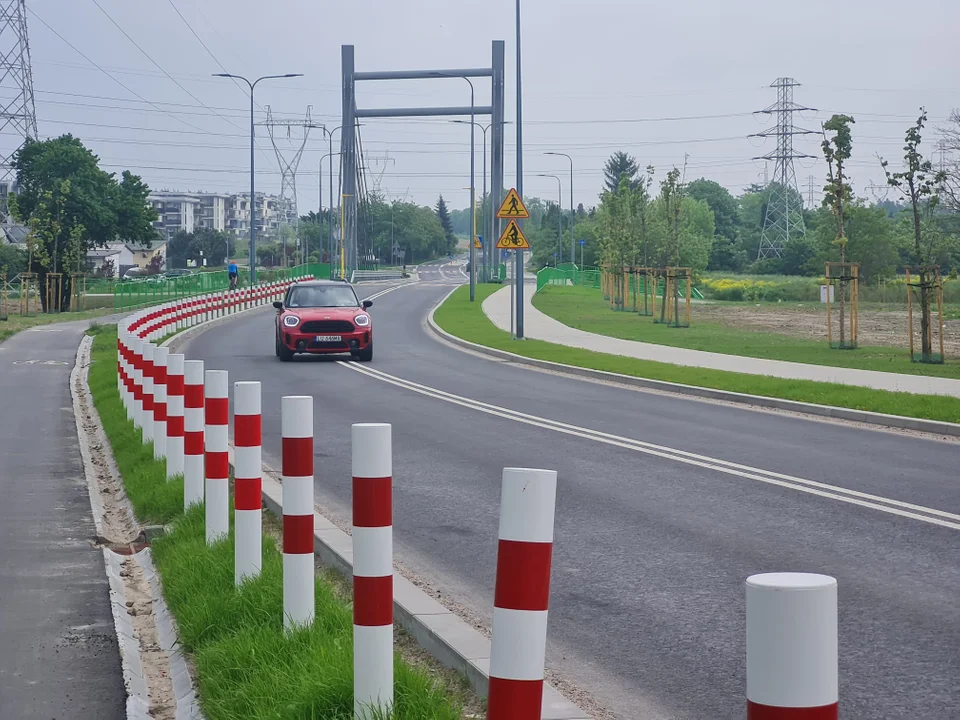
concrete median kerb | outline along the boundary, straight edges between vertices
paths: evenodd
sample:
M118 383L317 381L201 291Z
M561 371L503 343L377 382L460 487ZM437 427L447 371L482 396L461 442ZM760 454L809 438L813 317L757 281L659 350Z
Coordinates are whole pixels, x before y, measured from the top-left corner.
M455 346L486 356L536 368L603 382L618 384L688 396L757 407L781 410L808 415L862 423L892 429L902 429L956 438L960 438L960 424L894 415L746 394L643 378L537 359L475 343L456 336L440 327L435 320L435 312L449 298L448 294L431 311L427 319L428 328L441 339Z

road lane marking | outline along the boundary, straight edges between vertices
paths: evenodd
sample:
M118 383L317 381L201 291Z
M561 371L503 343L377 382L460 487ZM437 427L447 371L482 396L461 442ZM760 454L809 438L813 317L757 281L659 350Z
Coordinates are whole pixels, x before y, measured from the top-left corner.
M823 497L941 526L960 531L960 515L932 508L775 472L634 439L594 430L512 410L461 396L401 378L353 362L339 361L344 367L373 378L429 397L517 422L635 451L654 456Z

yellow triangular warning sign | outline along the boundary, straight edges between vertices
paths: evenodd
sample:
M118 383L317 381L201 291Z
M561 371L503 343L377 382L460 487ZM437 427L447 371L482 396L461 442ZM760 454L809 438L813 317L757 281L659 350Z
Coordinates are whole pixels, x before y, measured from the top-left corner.
M511 249L515 250L530 249L530 244L520 229L515 220L511 220L500 237L496 246L499 249Z
M474 248L478 249L482 249L483 246L478 237L475 236Z
M515 189L511 188L504 200L497 213L496 217L500 219L528 219L530 216L521 198Z

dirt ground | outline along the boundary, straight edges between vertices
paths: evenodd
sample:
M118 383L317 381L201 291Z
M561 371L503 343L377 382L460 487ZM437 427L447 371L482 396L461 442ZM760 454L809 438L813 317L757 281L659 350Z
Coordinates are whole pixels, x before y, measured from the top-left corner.
M822 340L826 338L827 327L825 305L787 303L754 305L696 303L691 307L694 319L739 328L776 333L793 337ZM873 345L908 348L908 310L866 308L861 306L859 314L859 344L864 345ZM954 356L960 354L960 319L949 319L944 321L944 349L946 354ZM914 309L914 335L917 348L920 342L919 313ZM838 316L834 307L831 314L835 341L838 336ZM938 329L938 320L935 312L932 317L934 329ZM936 333L933 344L936 350L938 341Z

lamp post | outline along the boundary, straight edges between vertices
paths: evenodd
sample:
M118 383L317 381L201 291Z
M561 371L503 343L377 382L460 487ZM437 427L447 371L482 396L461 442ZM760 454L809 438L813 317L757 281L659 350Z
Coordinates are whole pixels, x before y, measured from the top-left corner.
M322 223L322 170L323 160L330 157L330 178L329 201L329 211L328 224L329 228L328 257L332 270L333 264L333 255L334 251L333 242L333 226L334 222L333 195L332 157L341 155L341 152L334 153L330 152L321 157L319 165L319 204L321 219Z
M484 244L482 265L483 269L481 278L483 282L489 281L488 257L491 264L493 261L493 245L489 244L489 234L491 229L488 223L490 219L487 209L487 155L486 151L487 145L486 132L491 128L493 123L485 125L474 123L482 131L483 139L482 166L482 180L483 184L482 195ZM466 124L470 121L456 119L451 122L459 124ZM508 121L501 121L503 125L511 123Z
M569 229L571 234L570 249L571 264L575 262L575 219L574 200L573 177L573 160L569 154L558 152L544 152L545 155L565 156L570 162L570 203L571 219Z
M539 173L537 177L550 177L556 179L558 183L558 259L557 266L562 262L562 187L560 177L555 175ZM571 256L571 262L574 261L572 254Z
M254 109L254 89L260 81L270 79L281 79L297 77L301 77L302 73L290 73L279 75L272 75L262 76L251 82L244 76L227 73L217 73L212 75L216 77L239 79L248 84L250 97L250 182L251 186L250 197L250 246L249 250L250 258L250 281L253 286L256 282L255 223L255 132Z

